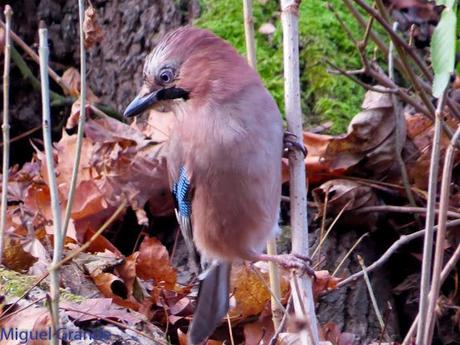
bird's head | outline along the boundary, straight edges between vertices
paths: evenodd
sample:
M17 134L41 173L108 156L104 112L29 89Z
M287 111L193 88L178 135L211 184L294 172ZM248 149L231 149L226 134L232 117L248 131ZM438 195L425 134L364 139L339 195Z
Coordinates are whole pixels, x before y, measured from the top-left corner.
M160 105L171 105L178 100L198 104L213 101L222 101L238 92L246 85L253 82L260 82L259 77L230 44L208 31L190 26L186 26L169 33L160 41L151 53L147 56L143 71L143 84L137 97L129 104L124 113L124 117L131 117L139 114L148 109Z

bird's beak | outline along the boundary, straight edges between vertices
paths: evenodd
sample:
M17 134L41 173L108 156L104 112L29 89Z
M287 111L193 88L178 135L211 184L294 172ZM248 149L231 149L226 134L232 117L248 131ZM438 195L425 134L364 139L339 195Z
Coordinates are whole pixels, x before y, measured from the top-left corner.
M124 117L130 117L138 115L155 104L158 100L158 92L161 90L157 90L143 96L139 95L129 104L123 113Z
M144 95L142 93L135 98L127 107L124 112L124 117L130 117L138 115L149 108L153 106L158 102L168 100L181 98L187 101L189 94L189 92L181 88L175 87L165 88L154 91Z

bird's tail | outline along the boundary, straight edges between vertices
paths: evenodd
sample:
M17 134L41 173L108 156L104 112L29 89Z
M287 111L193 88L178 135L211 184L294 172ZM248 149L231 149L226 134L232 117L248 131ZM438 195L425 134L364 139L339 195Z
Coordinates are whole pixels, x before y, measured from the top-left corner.
M198 300L191 325L188 334L188 345L200 345L213 333L215 329L226 315L229 307L229 283L231 267L230 263L223 262L216 265L206 276L200 283L198 295Z

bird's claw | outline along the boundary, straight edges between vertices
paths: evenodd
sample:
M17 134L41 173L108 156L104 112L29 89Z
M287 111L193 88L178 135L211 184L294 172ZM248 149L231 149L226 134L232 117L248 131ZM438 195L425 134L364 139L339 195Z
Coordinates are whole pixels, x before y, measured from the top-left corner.
M288 131L284 131L283 144L283 148L285 153L291 152L295 150L301 151L305 158L306 157L308 152L306 146L301 143L298 142L298 137L294 134Z
M302 274L307 273L311 278L316 279L315 272L311 266L312 261L309 257L298 254L292 253L290 254L284 254L278 255L279 265L286 269L291 269L298 270Z

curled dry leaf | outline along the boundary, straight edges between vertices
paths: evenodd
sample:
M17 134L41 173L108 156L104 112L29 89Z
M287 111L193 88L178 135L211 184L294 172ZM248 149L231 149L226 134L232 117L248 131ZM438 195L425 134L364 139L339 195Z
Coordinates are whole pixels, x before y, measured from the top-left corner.
M323 214L325 196L329 194L326 213L330 217L334 217L339 214L342 209L346 211L342 216L340 220L341 223L358 226L364 225L368 228L373 228L379 217L379 213L367 213L358 217L351 215L348 211L353 211L366 206L372 206L379 205L380 201L373 188L368 185L362 184L356 181L340 179L331 180L314 189L312 192L313 197L319 209L319 214Z
M33 255L24 249L24 241L26 240L9 235L4 237L4 242L3 263L6 267L15 271L22 272L26 271L38 260Z
M127 286L125 284L119 277L111 273L102 272L98 274L92 275L93 280L96 285L105 297L111 298L116 303L122 306L136 310L138 310L140 305L133 297L132 295L129 295Z
M336 179L327 182L318 187L313 190L313 196L317 205L322 210L318 213L322 214L324 206L324 202L326 194L329 194L327 206L327 215L333 215L338 214L344 207L346 211L355 210L365 206L373 206L379 204L378 198L373 190L370 186L362 184L356 181L341 179Z
M406 114L407 134L410 145L406 145L405 149L408 157L406 163L408 172L412 185L420 189L427 190L429 175L429 169L431 158L432 145L434 133L434 129L432 121L420 114ZM444 153L448 146L450 141L446 134L443 132L441 137L440 162L443 162ZM444 117L446 124L453 128L458 127L458 122L449 114L445 113ZM456 165L459 161L460 155L457 152L454 157ZM442 172L440 168L438 175L439 180L441 177Z
M393 105L389 94L384 94L371 91L367 91L366 95L362 106L363 110L353 118L349 125L347 134L343 136L338 136L332 139L323 158L334 169L350 169L356 174L364 174L368 177L380 177L385 175L392 168L395 163L395 119ZM405 128L404 123L397 124L401 129L401 136L400 140L404 143L405 133Z
M269 284L268 271L266 263L258 263L251 267L247 265L234 265L231 274L231 291L233 291L232 299L235 301L235 305L230 309L229 314L232 317L238 317L245 318L249 316L260 314L264 309L266 305L270 300L271 294L267 287ZM285 271L281 271L281 287L282 297L284 298L289 290L289 280Z
M169 190L169 186L164 149L164 145L158 145L149 140L139 131L111 118L88 121L86 128L87 137L93 142L93 147L91 165L100 176L97 180L98 187L102 190L109 203L116 204L118 200L111 200L113 196L125 195L138 216L148 200L150 202L150 209L154 215L163 215L171 213L174 207L172 196ZM139 222L145 220L138 218Z
M124 260L123 264L117 266L115 270L118 276L122 278L128 290L128 294L133 294L135 280L137 279L136 265L137 259L139 255L139 252L135 252Z
M75 67L70 67L63 73L62 80L68 85L69 89L69 95L77 98L73 104L72 103L71 112L66 124L66 128L69 129L74 128L78 123L80 111L80 104L81 76L79 71ZM99 98L95 95L89 87L87 87L86 99L87 105L91 104L95 104L99 102ZM88 108L86 108L87 116L88 114Z
M139 131L111 118L103 118L98 120L88 119L85 130L86 136L83 142L76 193L69 226L68 237L81 242L89 238L87 231L94 232L113 212L119 204L121 196L125 195L138 216L140 222L146 223L147 219L143 213L144 205L150 200L150 209L154 215L164 215L172 212L174 205L170 192L166 168L166 161L163 155L162 145L156 145ZM76 135L69 136L64 132L62 138L56 145L55 157L58 187L60 192L61 209L64 213L73 165L73 159L69 159L69 153L75 152L76 140ZM25 193L25 203L31 210L37 210L44 215L47 220L51 221L52 217L49 200L49 191L46 177L36 183L18 186L20 196ZM47 176L44 154L37 149L37 157L40 168L39 176ZM102 246L104 250L110 246Z
M175 269L171 264L168 251L159 240L153 237L145 237L140 247L136 262L136 271L139 278L146 280L154 280L156 286L162 286L170 290L174 289L175 283L176 283L177 273Z
M79 71L75 68L71 67L64 71L64 72L61 78L62 78L63 82L69 87L69 92L70 92L69 96L78 97L79 97L80 93L80 75Z
M350 123L347 134L333 136L304 132L303 141L308 151L305 161L309 184L316 185L327 180L348 174L363 175L376 178L384 176L395 169L395 154L396 150L395 145L396 140L395 133L395 118L390 95L368 91L366 95L362 106L363 110L354 117ZM286 182L289 178L288 164L287 160L283 160L283 181ZM398 125L401 129L400 141L404 144L405 140L405 126L403 120Z
M102 29L98 23L97 18L97 13L94 7L91 4L85 11L83 26L84 36L84 42L86 49L91 47L102 40L104 35Z
M313 292L315 299L321 294L328 291L333 290L337 288L337 284L342 280L342 278L332 277L328 271L326 270L322 270L320 271L315 271L316 280L315 278L313 281Z

